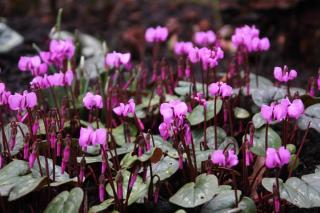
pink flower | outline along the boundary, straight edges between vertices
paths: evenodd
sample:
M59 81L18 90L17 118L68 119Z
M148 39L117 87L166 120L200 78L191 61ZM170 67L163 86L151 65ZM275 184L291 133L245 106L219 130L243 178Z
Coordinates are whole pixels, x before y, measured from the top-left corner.
M302 99L296 99L292 101L293 102L289 104L288 108L287 112L288 110L288 115L289 117L297 119L303 114L304 110L304 105L302 101L300 100Z
M203 69L206 70L209 68L213 68L217 66L218 64L218 60L222 59L224 56L224 54L221 48L219 47L217 47L213 50L204 47L200 49L196 47L189 49L188 60L189 58L190 62L194 64L197 63L201 61Z
M212 97L213 96L230 97L232 94L232 87L223 82L218 82L210 84L208 90L209 88L209 93Z
M205 98L203 98L203 94L199 92L198 92L195 97L192 98L198 102L198 103L204 106L207 106L207 102Z
M185 102L183 102L179 100L173 100L168 103L162 103L160 107L160 112L163 117L165 123L171 123L175 117L179 118L183 118L187 114L188 108Z
M120 53L113 51L112 53L108 53L105 60L105 64L112 68L118 68L122 65L124 65L124 66L129 64L131 58L131 54L129 53Z
M36 154L34 151L30 154L29 159L29 168L33 168L34 166L34 165L36 158Z
M246 161L245 162L246 166L250 166L253 161L253 156L252 152L251 152L248 150L246 150L245 154L246 156L246 160L245 158Z
M157 26L156 28L152 28L152 27L147 29L145 33L145 40L150 43L163 42L167 39L169 32L168 34L168 29L165 27Z
M21 71L30 71L34 76L41 75L47 73L48 68L46 63L42 63L41 60L42 59L38 56L34 56L30 57L23 56L19 58L18 67Z
M11 94L9 91L6 91L5 85L4 83L0 83L0 106L2 105L6 105L8 103L8 99Z
M71 86L72 84L72 83L74 76L73 71L69 70L64 74L64 85Z
M170 124L168 124L164 122L162 122L159 126L159 130L161 137L165 140L167 140L170 136Z
M289 71L287 66L284 66L283 70L281 67L275 67L274 70L274 75L275 79L281 82L289 82L287 81L292 80L296 78L297 76L297 72L295 70L291 70Z
M133 99L130 99L127 104L121 103L120 104L118 107L113 108L114 113L118 115L118 116L122 116L124 117L128 116L129 113L134 114L135 112L135 104Z
M91 143L91 139L94 132L94 131L91 127L85 128L81 127L80 131L79 144L80 146L84 148L90 145Z
M216 40L216 36L214 32L210 30L209 31L203 32L196 32L195 35L195 43L201 46L207 46L213 44Z
M175 54L180 56L181 55L188 55L190 50L194 47L193 46L192 42L176 42L174 45L174 50Z
M83 103L86 108L90 110L94 108L100 108L100 110L103 106L103 104L102 97L99 95L94 95L93 93L89 92L88 92L83 99Z
M36 76L30 83L31 87L34 88L38 88L43 89L51 87L52 87L71 86L74 76L72 71L70 70L69 69L66 73L58 72L60 73L55 73L51 75L46 75L46 73L43 77L41 76Z
M96 144L104 145L106 142L107 137L107 133L105 128L100 128L96 130L91 135L92 145L98 145Z
M52 55L53 54L54 54L53 57L57 57L71 59L73 56L75 52L75 47L72 40L70 39L66 39L68 40L51 40L49 49Z
M228 150L227 153L225 153L221 150L215 150L211 155L211 160L213 164L216 164L220 166L221 167L225 167L230 168L237 165L239 161L237 156L234 152L233 150Z
M254 26L250 26L246 25L245 26L238 28L236 28L235 32L232 37L232 40L231 38L233 44L236 48L243 47L249 52L253 52L264 51L268 50L270 47L270 43L269 39L265 37L263 38L259 38L259 34L260 34L259 30Z
M24 110L27 108L32 108L37 105L37 97L35 93L33 92L28 93L27 91L24 91L22 95L18 93L13 94L15 95L10 95L8 98L8 100L9 106L11 110Z
M282 146L277 150L274 148L268 148L266 153L266 157L265 164L267 168L276 168L276 167L280 168L286 164L288 164L290 160L290 153L286 148Z

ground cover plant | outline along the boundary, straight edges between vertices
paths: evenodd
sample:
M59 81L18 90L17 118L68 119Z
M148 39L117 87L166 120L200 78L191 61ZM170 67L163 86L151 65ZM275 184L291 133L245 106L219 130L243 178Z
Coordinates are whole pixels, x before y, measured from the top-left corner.
M294 207L308 209L320 207L320 172L317 168L313 173L301 175L296 174L303 148L312 131L319 137L320 127L320 102L317 96L320 89L320 77L317 73L305 88L295 88L295 81L301 72L285 65L275 65L272 80L259 75L259 59L270 47L269 39L263 36L255 26L247 25L237 27L230 38L231 48L222 47L220 37L213 31L196 31L191 41L171 40L169 29L161 26L153 26L145 29L145 41L141 44L152 51L146 53L147 60L136 61L131 53L109 50L102 44L103 68L92 62L95 72L85 68L84 45L79 34L72 35L61 30L61 9L56 24L50 33L51 39L47 49L41 49L36 46L33 55L21 56L17 64L21 72L29 72L33 77L28 90L22 92L8 91L5 82L0 83L1 130L0 147L0 204L2 212L172 212L286 212Z

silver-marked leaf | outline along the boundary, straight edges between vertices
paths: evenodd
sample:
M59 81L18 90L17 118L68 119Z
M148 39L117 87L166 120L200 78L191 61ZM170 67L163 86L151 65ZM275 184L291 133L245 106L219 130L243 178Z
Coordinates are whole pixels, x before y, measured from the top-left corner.
M169 200L172 203L179 206L186 208L193 208L197 206L201 205L207 202L212 199L213 196L218 193L219 189L218 188L218 181L215 175L209 174L211 175L204 174L202 174L197 177L196 178L195 182L191 182L186 184L179 189Z
M255 128L258 129L264 125L266 124L266 123L265 119L261 116L260 112L258 113L257 113L252 117L252 121ZM269 123L270 124L272 125L278 123L280 122L275 120Z
M209 147L210 148L214 149L215 139L215 131L214 126L209 126L211 127L207 127L206 132L206 142ZM204 141L204 134L203 130L199 129L201 130L195 130L193 131L194 141L196 148L196 149L200 150L200 142L203 141ZM226 137L227 136L225 131L221 127L217 127L217 142L218 146L223 143Z
M81 205L82 204L83 196L84 194L82 189L78 187L74 187L70 192L66 191L64 191L57 195L48 205L44 212L45 213L58 213L56 212L63 213L78 213Z
M197 105L192 111L187 117L187 118L192 126L202 123L205 119L204 118L204 106L202 105ZM214 101L209 101L207 102L206 111L206 122L214 117ZM221 99L217 99L216 106L216 114L217 114L221 111L222 105L222 101Z
M285 90L277 87L273 87L271 86L261 89L257 89L253 91L252 96L253 102L260 107L264 104L268 105L273 102L277 101L285 97L286 93Z
M308 128L309 121L310 123L310 128L316 129L315 130L318 132L320 132L320 104L315 104L310 106L305 110L304 114L302 114L298 120L298 125L300 129L305 130Z
M112 134L114 138L117 145L122 146L126 143L126 139L124 133L124 124L120 125L114 129L113 128ZM128 130L130 133L130 140L132 141L134 140L137 133L137 131L136 127L132 125L128 125Z
M109 206L113 205L114 200L115 199L112 198L108 199L104 201L97 205L93 206L89 209L89 213L98 213L103 211L106 210Z
M257 155L261 156L265 156L265 143L266 127L264 127L260 129L256 129L254 133L253 144L253 148L252 146L251 151ZM281 145L281 139L279 135L271 128L269 126L268 131L268 147L279 148ZM247 139L248 138L251 136L247 135Z
M185 96L189 94L190 96L190 89L192 94L193 90L193 83L191 82L183 81L179 81L177 87L174 89L175 93L181 96ZM202 92L203 90L202 88L202 84L200 83L196 83L196 91L198 92ZM205 86L204 85L206 91L206 84Z
M179 168L179 166L178 161L170 157L166 156L165 157L155 164L152 164L152 171L153 175L157 175L159 176L161 181L166 179L172 176ZM147 177L149 180L150 176L150 171L148 168L147 173Z

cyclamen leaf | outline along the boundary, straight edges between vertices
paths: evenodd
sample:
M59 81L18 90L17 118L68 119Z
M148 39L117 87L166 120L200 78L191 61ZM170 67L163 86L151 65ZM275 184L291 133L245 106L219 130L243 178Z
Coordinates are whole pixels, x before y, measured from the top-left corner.
M204 106L202 105L197 105L192 111L187 117L187 118L192 126L199 124L203 122L204 122ZM207 102L206 115L206 122L214 117L214 101L209 101ZM217 109L216 110L216 114L217 114L221 111L222 105L222 101L221 99L217 99L216 105Z

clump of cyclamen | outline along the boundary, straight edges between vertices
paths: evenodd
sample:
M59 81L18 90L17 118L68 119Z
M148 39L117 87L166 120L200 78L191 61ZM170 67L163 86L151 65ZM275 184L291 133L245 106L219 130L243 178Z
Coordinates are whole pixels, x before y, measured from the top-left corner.
M304 111L304 107L303 103L301 99L294 99L292 102L287 98L280 100L280 103L276 104L277 103L273 103L269 106L265 104L261 106L261 116L269 123L273 121L273 120L280 121L281 121L288 117L292 118L297 119L302 115Z
M266 154L265 164L267 168L276 168L276 167L280 168L286 164L288 164L290 160L290 152L285 147L281 147L277 150L274 148L268 148Z
M83 148L85 148L90 145L99 145L97 144L103 145L106 143L107 135L106 129L104 128L99 128L95 130L91 127L83 128L82 126L80 130L79 145Z
M99 95L94 95L93 93L89 92L88 92L83 99L83 104L87 109L92 110L94 108L100 108L100 110L103 106L103 101L101 96Z
M74 76L73 72L70 70L69 70L64 73L63 72L55 73L51 75L37 76L30 82L31 87L34 88L38 88L43 89L52 87L56 87L71 86Z
M188 59L189 59L191 63L195 64L196 63L201 62L202 66L203 69L206 70L209 68L213 68L217 66L220 59L223 59L224 55L224 54L223 50L219 47L217 47L212 50L205 47L201 48L193 47L195 48L190 49L188 55Z
M283 70L281 67L275 67L274 70L274 75L275 79L279 81L280 82L287 82L291 80L293 80L297 77L297 73L296 70L291 69L290 72L287 66L284 66Z
M128 66L130 64L131 54L129 53L121 53L114 51L112 52L107 54L105 60L105 64L111 68L118 68L122 65L124 66Z
M242 27L236 28L235 32L232 36L232 42L235 47L238 48L242 47L246 49L246 51L250 52L267 51L270 47L270 43L269 39L265 37L263 38L259 38L260 31L254 26L250 26L246 25Z
M21 56L18 63L18 67L21 71L26 72L24 71L29 71L31 72L33 76L43 75L48 72L48 67L47 63L44 63L39 56L30 56L32 57L25 56Z
M224 98L229 97L232 95L232 87L227 84L223 82L217 82L209 85L208 90L209 90L209 94L214 97L216 96L220 96Z
M22 94L16 93L14 95L10 95L8 98L8 103L11 110L18 110L22 111L28 108L32 109L33 108L37 105L37 97L35 93L33 92L24 91Z
M113 112L119 116L126 117L130 114L134 114L135 112L135 103L133 99L130 99L127 104L121 103L120 104L120 105L114 108L113 107Z
M146 30L145 35L145 40L150 43L157 43L166 41L167 38L169 33L167 28L165 27L158 26L154 28L151 27Z
M44 51L40 52L40 56L42 60L46 63L50 65L54 65L60 68L62 68L65 60L70 60L73 56L75 52L75 46L72 40L70 39L66 39L68 40L51 40L50 43L49 47L49 51Z
M216 36L214 32L210 30L208 31L200 31L195 33L194 38L195 43L200 46L205 47L214 44L214 43L216 40Z
M160 107L160 113L163 117L164 122L162 122L159 126L159 130L160 134L165 140L169 138L170 137L172 132L172 128L182 127L185 123L183 121L187 113L188 109L187 104L179 100L173 100L168 103L162 103Z
M211 155L211 159L212 163L217 165L221 167L225 167L229 168L233 167L237 165L239 161L237 156L234 151L235 150L228 150L225 154L223 150L215 150Z

